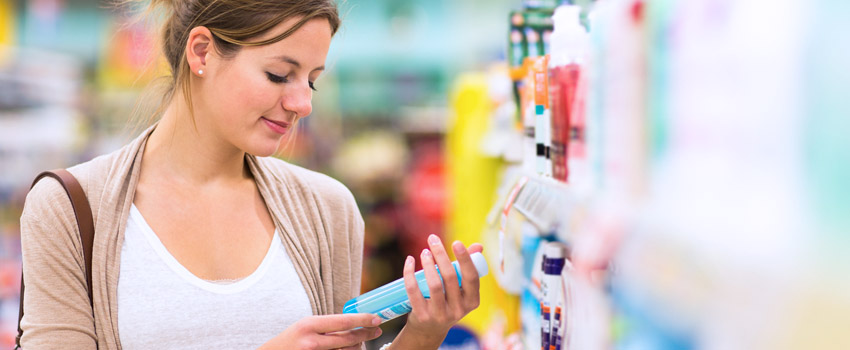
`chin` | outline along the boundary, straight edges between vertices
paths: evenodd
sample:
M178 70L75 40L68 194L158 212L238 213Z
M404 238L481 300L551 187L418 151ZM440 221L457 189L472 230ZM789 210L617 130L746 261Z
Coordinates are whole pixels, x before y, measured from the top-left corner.
M277 147L273 147L271 148L263 148L257 149L257 151L252 152L251 150L245 152L253 155L257 157L264 157L273 156L277 151Z
M269 140L264 140L261 142L254 142L247 145L249 147L244 147L243 151L249 154L253 155L257 157L266 157L274 155L278 151L281 141L282 140L278 139L273 141Z

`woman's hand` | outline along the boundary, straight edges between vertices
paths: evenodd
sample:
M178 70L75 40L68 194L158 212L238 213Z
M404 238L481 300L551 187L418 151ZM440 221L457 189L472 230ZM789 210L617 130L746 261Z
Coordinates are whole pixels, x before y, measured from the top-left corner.
M483 251L483 247L479 244L473 244L468 249L458 240L451 245L458 262L462 277L462 288L458 283L458 278L447 253L442 244L441 240L435 234L428 237L429 249L425 249L421 254L421 261L430 292L430 299L425 299L420 290L414 277L415 269L415 258L408 256L404 269L405 286L412 308L403 333L431 341L415 341L423 346L423 348L431 348L425 345L438 340L437 347L441 343L450 328L479 305L479 278L478 273L471 259L470 254ZM443 283L435 267L435 262L443 278Z
M259 350L283 349L288 350L325 350L329 349L360 350L363 342L374 339L381 335L381 329L377 327L381 322L380 318L371 314L337 314L333 315L313 316L304 318L296 322L270 341L262 345Z

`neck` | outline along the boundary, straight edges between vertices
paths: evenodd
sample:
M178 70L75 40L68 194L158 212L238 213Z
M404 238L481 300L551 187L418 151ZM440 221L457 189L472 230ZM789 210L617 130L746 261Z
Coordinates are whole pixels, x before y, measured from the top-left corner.
M162 178L197 185L239 181L250 176L244 160L245 153L221 137L218 130L214 129L211 123L205 123L203 110L195 108L195 124L181 94L176 94L166 110L156 128L147 141L142 161L142 168L145 173L154 174Z

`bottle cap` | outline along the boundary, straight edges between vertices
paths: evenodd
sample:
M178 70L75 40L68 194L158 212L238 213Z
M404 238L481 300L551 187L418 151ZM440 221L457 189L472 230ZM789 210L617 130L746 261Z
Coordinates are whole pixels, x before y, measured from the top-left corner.
M470 255L471 258L475 266L478 273L479 278L483 277L487 275L489 270L488 265L484 256L479 251Z
M544 252L545 256L549 259L561 259L565 257L564 252L564 248L561 244L552 242L546 244L545 250Z
M552 275L560 274L565 262L565 248L562 244L554 242L549 242L545 247L544 253L545 251L544 273Z
M589 40L589 35L584 27L581 23L581 7L574 5L563 5L556 8L552 17L554 25L554 31L552 32L550 48L552 65L557 66L567 64L570 60L575 61L587 55Z

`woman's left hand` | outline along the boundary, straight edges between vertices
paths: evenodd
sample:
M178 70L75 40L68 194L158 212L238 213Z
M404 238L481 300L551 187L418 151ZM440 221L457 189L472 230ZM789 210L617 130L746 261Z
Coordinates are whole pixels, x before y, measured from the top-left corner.
M414 276L415 270L415 260L412 256L408 256L404 268L404 278L406 290L409 297L412 308L405 327L406 331L429 337L433 339L437 337L441 343L450 328L471 311L479 307L479 278L478 273L471 259L470 254L483 251L483 247L479 244L473 244L467 249L461 242L456 241L451 245L458 262L462 277L462 287L458 283L458 278L447 253L440 239L435 235L430 235L428 241L430 248L423 250L420 257L430 293L430 299L424 298L418 286ZM439 275L435 264L439 267ZM440 281L441 274L444 282Z

